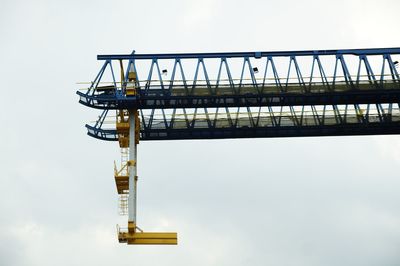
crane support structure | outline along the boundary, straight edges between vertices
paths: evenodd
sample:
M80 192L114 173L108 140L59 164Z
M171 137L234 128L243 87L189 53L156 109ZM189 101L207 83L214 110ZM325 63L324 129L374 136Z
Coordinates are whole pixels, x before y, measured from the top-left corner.
M115 177L122 213L128 213L128 228L119 230L119 241L131 244L177 244L177 233L144 233L137 227L136 212L137 186L137 145L139 141L162 140L242 138L326 136L400 134L400 77L397 69L400 59L400 48L381 48L375 49L320 50L300 51L163 54L142 54L100 55L96 58L104 64L88 88L77 91L80 104L100 110L101 114L93 124L87 124L88 136L107 141L118 141L122 151L121 168L115 167Z

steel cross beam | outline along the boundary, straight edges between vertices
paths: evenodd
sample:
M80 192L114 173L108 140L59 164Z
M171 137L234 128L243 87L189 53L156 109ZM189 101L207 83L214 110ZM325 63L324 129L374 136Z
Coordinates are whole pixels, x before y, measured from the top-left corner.
M283 51L251 52L231 52L209 53L180 53L158 54L135 54L137 53L114 55L98 55L97 60L130 60L137 59L135 60L152 59L186 59L209 58L237 58L252 57L256 58L267 57L277 57L300 56L334 55L370 55L393 54L400 54L400 48L376 48L372 49L348 49L326 50L317 50L295 51Z

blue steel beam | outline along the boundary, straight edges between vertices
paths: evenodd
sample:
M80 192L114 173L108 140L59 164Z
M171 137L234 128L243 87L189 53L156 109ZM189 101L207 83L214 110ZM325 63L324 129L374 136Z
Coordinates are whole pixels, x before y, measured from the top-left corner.
M376 122L365 125L359 124L333 125L311 126L306 127L296 126L286 126L270 128L263 127L251 128L225 128L203 129L179 129L157 130L142 130L140 139L141 141L168 140L184 140L207 139L225 139L248 138L266 138L289 137L311 137L334 136L349 136L372 135L389 135L400 134L400 122L396 122L384 123ZM118 135L115 130L97 130L87 125L88 135L101 140L110 141L118 141Z
M184 140L207 139L226 139L249 138L271 138L294 137L313 137L336 136L350 136L373 135L391 135L400 134L400 125L399 121L394 123L371 123L367 125L351 125L353 124L343 125L317 126L300 127L296 126L289 126L273 128L237 128L233 129L229 128L223 129L208 129L182 130L174 129L166 131L161 130L150 132L152 133L146 135L144 131L140 140L146 141L157 140Z
M156 54L138 54L134 53L130 54L110 55L98 55L97 60L130 60L135 59L139 60L148 59L186 59L209 58L234 58L249 57L253 58L270 57L304 56L325 55L370 55L393 54L400 54L400 48L396 47L397 48L383 48L361 49L349 49L327 50L317 50L295 51L278 51L256 52L232 52L210 53L178 53Z

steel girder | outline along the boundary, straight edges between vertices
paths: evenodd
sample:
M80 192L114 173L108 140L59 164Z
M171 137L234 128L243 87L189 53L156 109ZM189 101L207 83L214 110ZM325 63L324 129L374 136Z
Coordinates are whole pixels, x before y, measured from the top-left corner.
M103 140L115 140L119 137L114 127L106 128L103 122L107 119L108 110L133 109L141 109L141 140L257 137L349 135L378 134L398 134L397 113L393 113L393 106L397 106L400 101L400 78L397 70L400 48L378 49L330 50L309 51L229 53L161 54L100 55L97 59L106 61L86 92L77 92L80 98L80 103L90 107L105 110L94 126L87 125L89 135ZM270 122L262 124L249 121L248 125L238 126L231 122L234 112L231 108L248 109L240 112L257 121L265 119L255 109L268 108L263 114L271 117ZM218 114L213 122L207 117L203 127L193 126L203 123L198 119L188 119L188 115L196 116L200 110L203 114L212 113L216 107ZM339 110L331 115L335 123L320 122L311 124L303 121L322 121L318 110ZM129 74L132 70L137 75L135 95L127 95L126 90ZM350 122L346 118L350 113L340 114L339 108L347 110L350 108L357 119ZM120 65L121 81L117 83L115 70L117 61ZM283 125L275 121L284 121L287 117L295 123ZM291 110L289 116L278 112L277 108ZM372 106L376 113L356 113L363 109L370 110ZM317 110L312 114L300 113L301 109ZM107 70L110 83L103 85ZM162 113L158 120L153 117L156 112ZM187 116L176 117L177 112ZM142 80L138 77L142 75L147 76ZM162 128L154 125L165 124ZM176 127L180 123L186 127ZM309 117L304 120L296 117ZM226 125L218 127L217 123ZM165 66L170 68L161 70Z

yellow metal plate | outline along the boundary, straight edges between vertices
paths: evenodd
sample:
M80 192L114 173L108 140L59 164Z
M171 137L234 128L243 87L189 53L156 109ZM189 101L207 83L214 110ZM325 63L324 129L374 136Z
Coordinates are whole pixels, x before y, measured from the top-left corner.
M176 239L177 237L177 233L168 233L150 232L137 232L133 234L133 238L138 239Z
M140 245L177 245L177 239L135 239L131 240L129 238L127 244Z
M116 128L118 133L126 133L128 132L130 127L128 122L117 122L116 124Z
M128 96L132 96L136 95L136 89L132 88L126 88L126 95Z
M149 232L151 233L143 232L138 232L132 233L123 232L119 233L119 238L120 242L125 242L129 244L137 244L150 245L154 244L155 245L177 245L177 233L169 233Z

